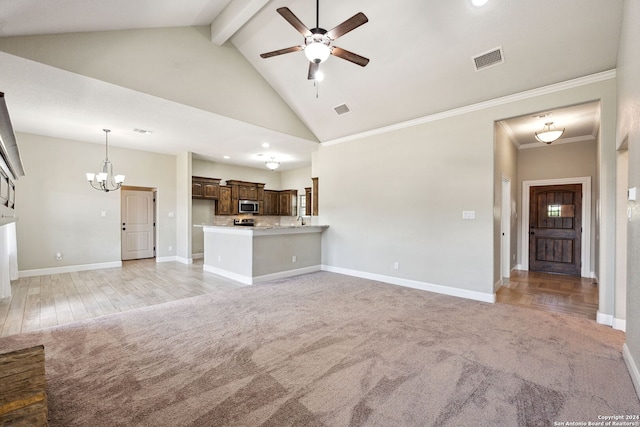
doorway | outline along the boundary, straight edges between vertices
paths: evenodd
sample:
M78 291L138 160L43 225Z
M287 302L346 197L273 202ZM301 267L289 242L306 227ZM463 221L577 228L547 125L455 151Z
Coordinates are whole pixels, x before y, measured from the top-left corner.
M536 186L530 188L529 239L529 270L550 273L559 273L580 277L581 271L582 208L582 184L568 184L566 185Z
M573 209L579 209L579 213L581 222L580 228L581 228L579 247L575 248L574 255L579 263L579 267L576 275L583 277L592 277L591 270L591 243L590 239L591 233L591 177L578 177L574 178L528 181L523 181L522 200L521 245L521 270L531 270L537 266L530 264L531 256L531 241L530 236L532 222L531 213L531 200L529 196L532 188L537 187L574 185L580 185L581 189L581 206ZM547 237L549 241L553 241L553 235L547 236L543 233L540 245L550 243L543 238ZM557 207L558 203L553 203L553 210L562 209ZM533 232L540 232L537 229ZM555 211L551 213L555 216Z
M132 188L122 189L121 198L121 222L122 226L121 237L121 257L123 261L136 259L151 258L155 257L155 190L151 189L142 189L131 187Z

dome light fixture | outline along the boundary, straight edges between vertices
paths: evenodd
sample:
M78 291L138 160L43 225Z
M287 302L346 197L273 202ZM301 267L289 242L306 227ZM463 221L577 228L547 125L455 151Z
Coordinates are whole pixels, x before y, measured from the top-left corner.
M275 159L276 158L272 157L271 158L269 161L265 162L266 167L271 170L274 171L279 168L280 164L280 162L275 161Z
M556 129L553 122L546 122L542 131L540 132L535 132L535 138L539 141L548 145L557 140L562 136L565 131L565 127L561 130Z

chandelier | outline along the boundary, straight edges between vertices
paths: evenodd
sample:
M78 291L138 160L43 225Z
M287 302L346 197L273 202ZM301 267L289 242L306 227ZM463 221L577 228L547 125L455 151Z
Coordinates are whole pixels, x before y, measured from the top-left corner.
M276 160L272 157L270 161L265 162L266 167L273 171L277 169L280 165L280 162L274 161Z
M87 172L86 177L90 184L94 189L106 192L114 191L119 189L124 181L125 177L124 175L113 175L113 166L108 157L108 135L110 131L109 129L102 129L105 133L105 158L102 163L102 171L96 174Z
M560 138L563 134L565 130L564 128L561 130L556 130L552 122L546 122L544 126L543 131L539 132L535 132L535 137L537 140L546 144L550 144Z

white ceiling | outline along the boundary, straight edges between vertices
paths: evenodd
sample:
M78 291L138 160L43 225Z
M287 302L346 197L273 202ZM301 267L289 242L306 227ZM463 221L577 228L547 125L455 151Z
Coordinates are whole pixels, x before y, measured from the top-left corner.
M229 39L302 120L322 143L394 124L615 68L623 0L539 0L531 1L491 0L480 9L467 0L405 0L401 2L321 0L319 25L328 30L360 11L367 15L369 22L336 40L334 44L372 60L363 68L333 56L320 66L327 78L316 88L306 77L308 64L302 51L262 60L258 54L303 43L302 36L275 11L284 5L309 27L315 27L315 1L311 0L134 0L3 0L0 4L0 36L4 36L202 25L213 23L213 36L219 44ZM9 106L15 130L102 144L104 135L96 134L97 123L124 121L134 107L144 105L154 132L150 137L112 134L112 144L145 150L172 153L191 151L205 158L219 158L226 153L234 164L262 167L262 160L256 157L255 140L272 140L272 148L261 153L282 159L284 169L308 165L316 143L247 124L145 94L5 54L0 54L0 91L17 93ZM593 138L598 126L597 103L584 106L553 110L551 118L559 127L567 127L564 141L578 141ZM517 145L532 143L532 129L541 130L543 122L532 115L506 122ZM472 57L497 47L503 48L505 63L475 72ZM352 112L338 117L332 107L346 103ZM213 129L225 135L213 147L208 138ZM85 127L76 126L80 119Z

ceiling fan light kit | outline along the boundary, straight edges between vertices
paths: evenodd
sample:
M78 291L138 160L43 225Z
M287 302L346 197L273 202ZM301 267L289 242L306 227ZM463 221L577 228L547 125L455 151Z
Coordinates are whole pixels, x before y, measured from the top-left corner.
M535 132L535 138L539 141L548 145L557 140L562 136L565 131L565 127L561 130L556 129L553 122L546 122L542 131L540 132Z
M312 29L307 28L297 17L291 10L286 7L278 8L276 11L300 33L304 38L304 45L300 46L294 46L261 54L260 56L265 59L284 54L304 50L305 55L310 62L309 66L308 77L309 80L320 80L319 64L327 60L331 56L335 56L364 67L368 64L369 59L333 45L334 41L343 35L368 22L368 19L361 11L329 31L319 27L319 0L316 0L316 27Z

